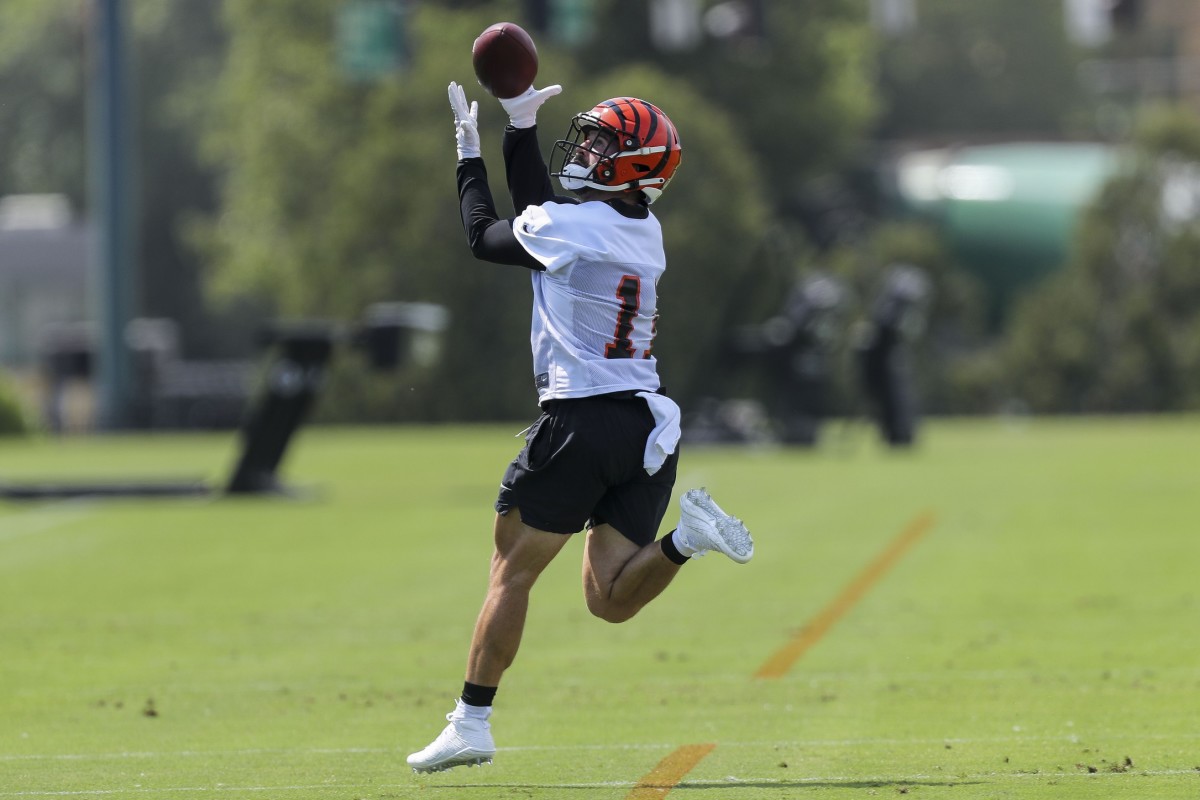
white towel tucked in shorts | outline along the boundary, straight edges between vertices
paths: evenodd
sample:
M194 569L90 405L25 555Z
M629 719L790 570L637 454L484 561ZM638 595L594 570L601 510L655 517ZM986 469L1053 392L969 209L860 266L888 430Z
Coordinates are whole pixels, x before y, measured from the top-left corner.
M646 391L637 393L637 396L645 399L655 419L656 425L649 435L644 455L644 467L649 475L655 474L663 465L668 456L675 452L681 436L681 410L675 402L664 395Z

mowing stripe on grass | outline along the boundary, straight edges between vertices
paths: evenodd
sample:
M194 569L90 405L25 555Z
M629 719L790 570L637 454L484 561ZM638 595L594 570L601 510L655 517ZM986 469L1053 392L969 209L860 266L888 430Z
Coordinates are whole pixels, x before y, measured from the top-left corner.
M33 509L5 517L0 517L0 543L28 535L38 534L73 522L86 516L91 513L91 508L74 503L63 503Z
M679 782L692 769L710 752L715 748L716 744L706 743L685 746L676 750L665 758L652 770L640 779L638 783L627 796L626 800L655 800L665 797Z
M931 512L926 512L914 518L895 540L849 584L844 588L840 594L802 629L799 634L774 653L756 672L755 678L777 678L783 676L804 653L812 646L874 586L911 546L932 528L935 518Z

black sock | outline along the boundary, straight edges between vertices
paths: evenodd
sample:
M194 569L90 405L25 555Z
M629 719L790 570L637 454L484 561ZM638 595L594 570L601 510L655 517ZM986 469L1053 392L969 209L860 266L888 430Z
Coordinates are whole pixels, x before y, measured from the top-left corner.
M681 554L674 544L673 540L674 530L660 540L660 546L664 554L669 560L678 565L685 565L690 558Z
M493 705L494 698L498 688L478 685L468 682L464 682L464 687L461 697L463 704L480 707L484 707Z

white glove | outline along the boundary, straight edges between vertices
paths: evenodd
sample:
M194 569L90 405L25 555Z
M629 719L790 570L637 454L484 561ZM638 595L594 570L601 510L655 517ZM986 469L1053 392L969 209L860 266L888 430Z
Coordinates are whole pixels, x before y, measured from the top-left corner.
M562 90L561 85L551 85L539 90L531 86L526 92L513 98L500 99L501 106L509 113L511 125L515 128L528 128L536 126L536 114L541 105L551 97L559 94Z
M454 113L455 120L457 151L459 160L481 156L481 149L478 128L478 101L472 101L469 106L463 88L455 82L451 82L448 87L448 93L450 104Z

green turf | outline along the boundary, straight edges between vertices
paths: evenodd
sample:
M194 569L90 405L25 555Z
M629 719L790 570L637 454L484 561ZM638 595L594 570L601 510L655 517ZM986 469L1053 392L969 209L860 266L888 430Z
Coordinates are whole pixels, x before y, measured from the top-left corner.
M521 425L303 432L285 469L290 482L310 492L304 500L174 500L0 505L0 797L212 798L623 798L660 761L687 744L717 744L670 793L671 799L746 800L793 798L1188 798L1200 796L1200 471L1200 417L1158 419L934 422L911 454L884 451L868 430L831 428L820 450L688 448L681 465L680 486L707 485L722 504L745 518L757 538L757 558L744 568L714 555L688 565L666 594L628 624L609 625L587 615L579 586L579 542L571 543L536 588L522 652L501 690L493 723L500 751L493 766L415 777L402 759L436 735L455 696L490 554L491 501ZM233 437L204 435L0 443L0 479L106 476L220 479L234 455ZM781 679L755 679L754 673L925 511L937 522Z

